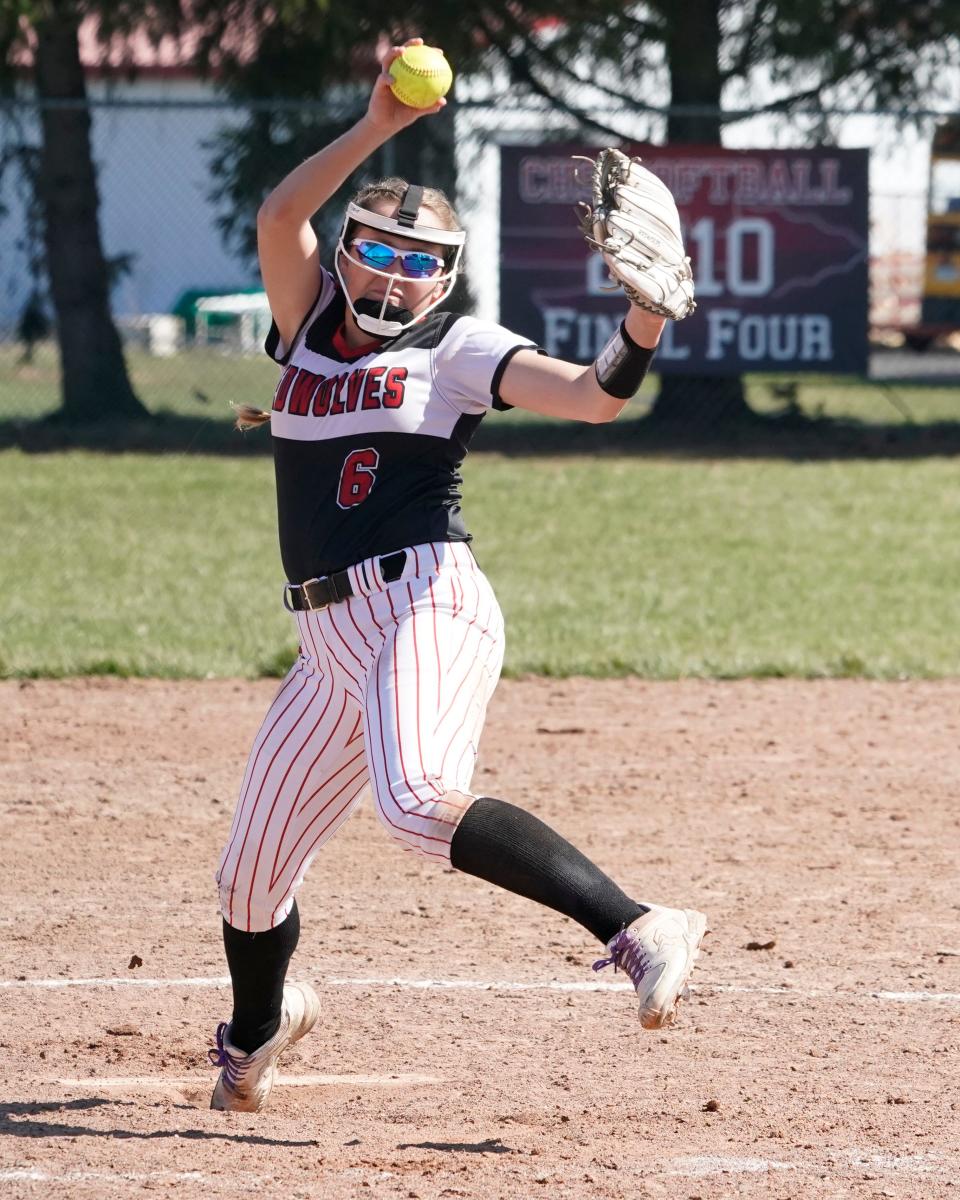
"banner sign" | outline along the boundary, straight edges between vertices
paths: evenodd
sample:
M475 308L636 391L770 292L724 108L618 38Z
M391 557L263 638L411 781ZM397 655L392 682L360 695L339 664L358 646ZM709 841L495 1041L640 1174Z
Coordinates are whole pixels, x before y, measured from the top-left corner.
M659 372L705 375L762 372L866 373L868 306L868 151L856 149L736 150L708 147L637 147L623 147L667 183L677 202L695 278L697 311L681 322L669 322L654 364ZM590 165L571 157L596 153L580 145L501 148L500 265L500 322L538 342L550 355L585 363L593 360L624 315L627 301L619 289L612 291L603 261L588 249L578 229L575 204L589 199Z

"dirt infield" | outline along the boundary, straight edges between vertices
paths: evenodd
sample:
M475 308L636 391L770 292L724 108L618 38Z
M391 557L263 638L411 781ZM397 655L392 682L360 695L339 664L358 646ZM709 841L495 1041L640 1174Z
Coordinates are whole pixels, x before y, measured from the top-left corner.
M214 1072L204 1057L218 1020L230 1015L212 871L228 826L249 743L276 684L89 681L0 685L0 806L4 814L0 996L0 1196L117 1197L158 1190L181 1197L673 1197L960 1197L960 804L960 683L821 682L660 683L533 680L500 684L484 737L476 789L530 807L587 851L639 898L700 906L713 927L678 1024L662 1034L642 1031L621 980L589 970L600 949L575 925L477 881L400 854L381 831L367 804L317 860L300 897L304 931L293 974L315 983L324 1007L318 1028L283 1061L287 1079L261 1117L208 1111Z

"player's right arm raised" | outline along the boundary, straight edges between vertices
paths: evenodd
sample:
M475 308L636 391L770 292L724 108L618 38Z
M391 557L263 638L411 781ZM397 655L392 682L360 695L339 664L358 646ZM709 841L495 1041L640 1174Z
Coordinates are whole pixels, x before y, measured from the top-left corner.
M284 342L290 344L319 292L321 276L318 243L309 219L329 200L350 175L384 143L420 117L438 112L446 105L444 99L428 109L415 109L401 103L390 89L389 67L406 46L423 44L418 37L400 46L392 46L381 59L381 74L376 79L366 113L349 131L291 171L261 204L257 220L258 253L263 282L277 327Z

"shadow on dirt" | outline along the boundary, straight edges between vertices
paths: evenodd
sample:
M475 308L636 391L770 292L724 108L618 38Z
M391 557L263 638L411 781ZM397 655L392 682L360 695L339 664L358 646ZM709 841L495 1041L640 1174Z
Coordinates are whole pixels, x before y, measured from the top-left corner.
M222 1141L257 1146L317 1147L318 1140L294 1140L247 1134L234 1134L198 1129L158 1129L143 1131L127 1128L107 1128L97 1129L76 1125L32 1119L48 1114L61 1114L107 1108L116 1109L131 1108L141 1112L146 1107L161 1107L166 1111L169 1106L149 1105L99 1097L90 1097L71 1100L0 1102L0 1137L15 1137L32 1139L59 1137L75 1138L83 1136L132 1140L182 1139L204 1141ZM195 1110L191 1105L175 1105L179 1109Z
M402 1143L397 1146L397 1150L418 1149L425 1149L451 1152L484 1154L488 1153L499 1154L516 1153L513 1149L503 1144L500 1138L493 1138L477 1143L466 1143L434 1142L428 1141L417 1143Z
M755 415L729 424L695 427L639 415L603 425L518 419L498 414L484 421L471 444L471 451L514 457L553 457L613 455L690 458L777 458L791 460L861 459L874 460L960 456L960 421L868 423L789 413L782 416ZM237 457L270 455L272 439L264 428L241 433L222 420L161 414L142 422L104 422L78 426L51 421L0 421L0 450L16 447L29 454L82 449L104 453L209 454Z

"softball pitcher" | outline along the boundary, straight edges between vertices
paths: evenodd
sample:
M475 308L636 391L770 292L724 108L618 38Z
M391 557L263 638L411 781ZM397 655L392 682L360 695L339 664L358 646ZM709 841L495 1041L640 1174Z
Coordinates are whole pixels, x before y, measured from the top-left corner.
M706 923L702 913L636 902L559 834L517 806L470 790L478 743L504 654L503 619L491 587L473 555L461 513L459 469L476 428L489 410L519 406L545 415L594 422L613 420L636 391L650 362L665 319L641 306L643 284L633 289L624 323L592 367L548 358L526 339L497 325L442 310L460 268L465 236L444 194L392 178L365 188L346 208L330 274L321 266L310 218L379 146L429 110L410 109L394 98L387 69L402 47L387 53L365 115L346 134L292 171L265 201L258 217L259 261L274 320L266 348L282 369L270 412L240 410L242 424L270 423L274 447L285 604L299 628L299 653L255 739L217 875L233 998L232 1020L220 1024L211 1060L221 1068L211 1104L216 1109L256 1111L267 1102L281 1053L315 1025L320 1005L309 985L285 981L300 929L295 895L314 857L353 813L368 787L385 831L401 849L471 874L566 914L606 945L607 955L595 965L623 969L636 987L642 1025L652 1029L670 1021L694 964ZM675 270L654 308L693 307L689 271Z

